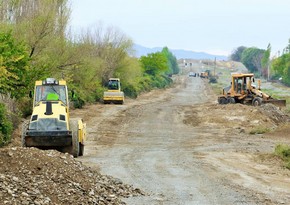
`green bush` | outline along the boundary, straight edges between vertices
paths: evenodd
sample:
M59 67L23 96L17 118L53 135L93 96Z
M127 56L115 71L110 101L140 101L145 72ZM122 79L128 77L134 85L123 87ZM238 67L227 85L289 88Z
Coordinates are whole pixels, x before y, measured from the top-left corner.
M32 98L26 97L22 97L24 98L19 99L17 103L17 107L20 111L22 113L18 114L23 116L22 117L26 118L27 117L32 114L33 105L32 107L33 102Z
M271 130L268 128L262 127L258 127L254 129L249 132L249 134L263 134L268 132Z
M104 91L107 89L105 88L100 85L101 86L97 86L95 93L95 101L101 101L103 99Z
M172 79L164 75L157 75L159 76L155 76L152 78L152 82L151 84L152 88L164 88L171 84L173 82Z
M290 146L283 144L278 144L277 146L276 144L275 150L275 154L280 157L285 161L285 167L289 169L290 169Z
M71 100L74 108L82 108L83 106L84 104L85 106L85 101L83 96L80 92L76 92L75 89L73 92L72 90L71 96Z
M83 106L84 104L85 106L85 101L81 98L79 97L75 97L73 100L73 104L74 108L82 108Z
M11 135L13 130L13 126L12 122L9 118L6 108L4 104L0 103L0 146L2 146L8 143L11 139Z
M138 94L138 92L137 87L136 89L133 85L129 84L130 85L125 86L123 90L124 94L129 97L132 98L137 98Z
M139 84L140 90L141 91L148 91L152 90L152 86L153 80L148 76L145 77L141 80Z

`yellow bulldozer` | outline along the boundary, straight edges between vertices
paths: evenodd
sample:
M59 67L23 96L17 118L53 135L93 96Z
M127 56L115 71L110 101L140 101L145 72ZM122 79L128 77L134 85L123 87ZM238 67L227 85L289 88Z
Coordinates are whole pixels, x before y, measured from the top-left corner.
M121 86L120 79L118 78L110 78L108 82L108 90L104 92L103 99L104 104L112 103L123 104L124 102L124 92L121 91Z
M63 152L67 152L71 154L75 157L82 156L84 152L84 143L86 136L86 125L81 118L70 118L69 113L69 108L68 91L66 81L62 80L57 80L53 78L48 78L42 81L36 81L35 84L34 94L30 93L30 97L33 97L33 112L30 120L23 123L22 130L22 147L35 147L43 149L55 149Z
M220 104L237 103L242 103L244 104L249 103L253 105L254 106L259 106L264 103L271 103L276 105L280 107L285 107L286 105L286 100L281 100L275 99L265 93L261 91L261 84L259 79L258 84L258 86L254 85L255 80L254 78L254 74L251 73L247 74L240 74L236 73L238 74L232 74L231 76L232 80L231 81L231 85L223 89L222 94L222 95L218 97L218 103Z
M203 71L205 72L201 72L200 75L201 78L209 78L209 72L207 71Z

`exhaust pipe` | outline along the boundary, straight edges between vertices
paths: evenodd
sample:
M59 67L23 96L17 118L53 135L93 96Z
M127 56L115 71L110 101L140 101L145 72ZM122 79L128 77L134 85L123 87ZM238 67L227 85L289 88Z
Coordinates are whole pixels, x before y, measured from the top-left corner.
M52 102L48 101L46 103L46 112L43 114L48 115L52 115L53 114L52 109Z

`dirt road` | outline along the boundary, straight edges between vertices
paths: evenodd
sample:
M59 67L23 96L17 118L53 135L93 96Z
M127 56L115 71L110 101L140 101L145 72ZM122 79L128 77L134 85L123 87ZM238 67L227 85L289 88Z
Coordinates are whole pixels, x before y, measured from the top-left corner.
M84 164L98 169L103 173L119 178L125 183L131 184L146 192L146 196L123 199L129 204L135 205L148 204L242 204L287 204L290 200L290 171L281 167L277 158L268 155L274 151L275 143L282 142L290 143L289 137L282 135L273 138L273 134L257 135L249 135L249 130L262 125L275 129L280 125L268 117L260 109L242 105L216 105L216 98L207 85L207 81L200 78L183 75L176 78L175 87L165 90L155 91L141 96L136 100L127 100L124 105L93 105L81 110L74 110L73 115L83 117L88 127L88 139L84 157L79 158Z

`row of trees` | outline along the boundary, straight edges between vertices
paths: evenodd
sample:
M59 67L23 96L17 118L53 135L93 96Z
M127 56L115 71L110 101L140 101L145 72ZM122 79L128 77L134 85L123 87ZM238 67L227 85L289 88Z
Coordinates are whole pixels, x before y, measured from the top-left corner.
M266 78L268 77L269 66L270 64L270 58L271 46L270 43L265 51L265 49L261 49L254 47L250 47L248 48L244 46L241 46L235 49L232 53L230 57L230 59L236 61L241 62L247 67L249 71Z
M288 45L284 48L281 56L274 56L271 60L271 44L268 45L266 50L253 47L248 48L243 46L237 48L231 53L230 59L236 61L241 62L247 67L249 71L262 76L263 77L269 79L277 80L278 79L282 79L282 82L290 87L290 38Z
M169 75L179 73L176 59L166 46L161 52L152 53L139 59L134 57L133 43L131 39L118 29L111 27L106 28L101 25L85 30L80 35L75 35L69 30L68 23L70 16L70 8L68 5L68 0L43 0L39 1L31 0L19 0L15 1L5 0L1 0L0 5L0 103L10 104L8 113L19 113L19 115L28 115L31 111L31 100L27 97L30 90L33 90L34 82L49 77L53 77L58 79L63 78L68 82L70 90L74 90L78 97L77 102L94 102L101 99L108 78L113 77L119 77L122 81L122 85L126 95L132 97L137 97L139 93L153 89L156 87L160 88L165 87L171 83ZM3 132L6 123L2 123L0 118L0 133Z
M273 59L271 65L272 65L272 69L275 73L275 77L278 78L282 78L282 82L287 85L290 86L290 38L288 44L283 50L283 54L282 55L278 57Z

